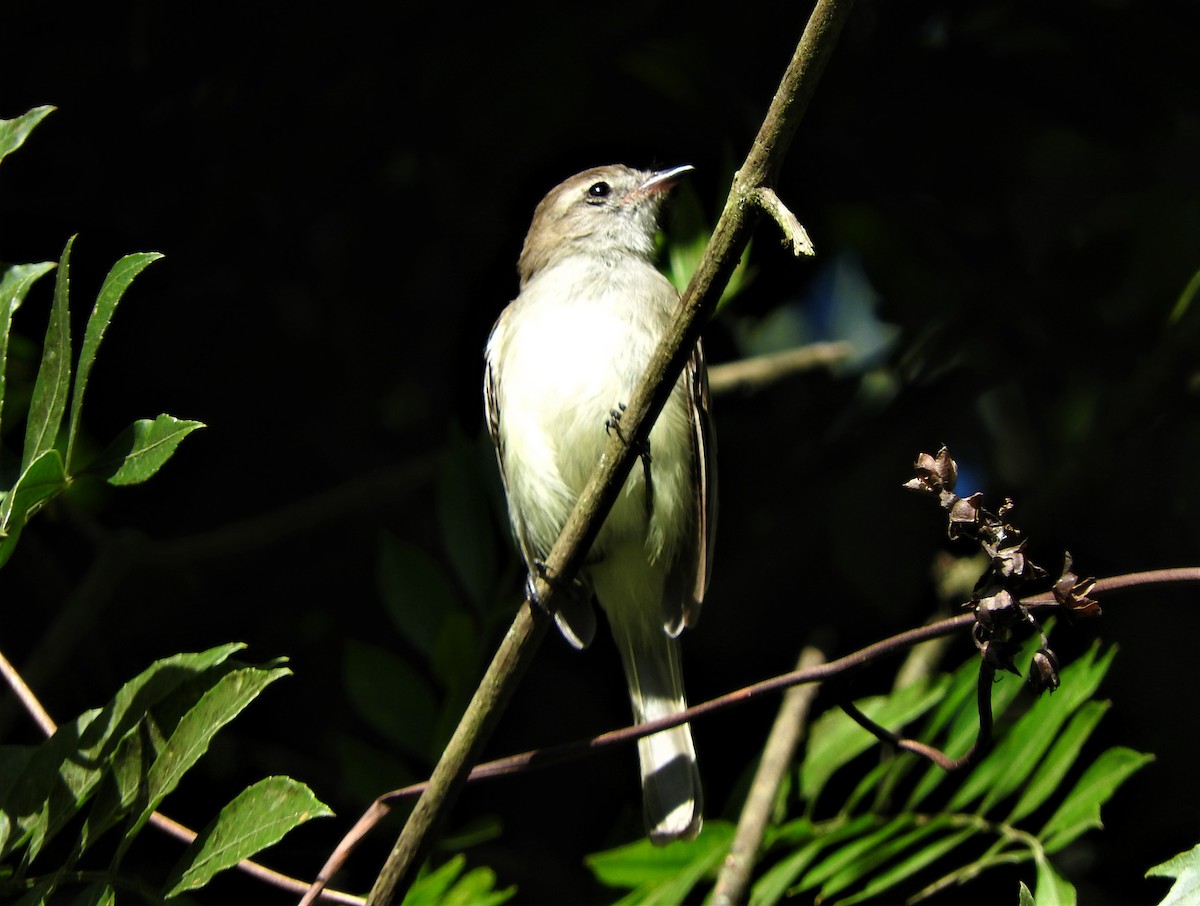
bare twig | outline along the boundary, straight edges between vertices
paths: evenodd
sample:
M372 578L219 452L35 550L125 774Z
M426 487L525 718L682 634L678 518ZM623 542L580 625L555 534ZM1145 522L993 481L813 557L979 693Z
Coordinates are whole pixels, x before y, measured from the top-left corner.
M622 424L627 442L614 435L546 562L546 576L537 578L537 598L552 609L554 585L566 583L578 570L654 422L665 403L748 240L759 211L752 194L773 182L852 4L852 0L819 0L742 168L735 175L730 195L701 261L681 301L679 316L661 341L646 372L623 413ZM526 601L434 771L430 784L403 828L372 889L368 902L377 906L402 897L416 868L425 858L438 825L465 782L468 773L514 683L545 630L546 619L531 616Z
M804 227L792 212L787 208L774 190L768 187L761 187L752 194L753 201L774 219L783 234L783 243L798 257L802 255L811 256L815 255L815 248Z
M839 702L839 706L854 720L880 740L901 750L911 752L925 758L948 772L956 772L974 765L990 747L993 718L991 703L991 692L995 677L995 668L981 661L977 685L977 704L979 716L979 728L976 739L965 754L958 758L952 758L937 748L919 741L900 736L876 723L868 717L850 700Z
M725 858L712 894L712 902L718 906L728 906L745 901L745 894L781 783L791 763L807 722L807 717L817 690L817 685L790 688L784 696L741 813L733 841ZM800 671L820 663L825 658L821 651L807 646L801 653L796 669Z
M759 390L800 373L834 366L848 358L853 349L850 344L843 342L812 343L796 348L709 366L709 390L715 395Z

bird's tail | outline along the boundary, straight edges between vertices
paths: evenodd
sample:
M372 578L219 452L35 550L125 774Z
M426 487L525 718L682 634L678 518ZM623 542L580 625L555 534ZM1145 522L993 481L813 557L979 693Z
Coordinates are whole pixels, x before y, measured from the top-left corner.
M702 792L690 727L684 724L640 739L638 745L643 791L644 816L648 834L653 844L664 845L676 839L692 839L699 833L702 823ZM667 635L661 626L630 626L628 621L610 620L621 655L628 684L635 722L640 723L679 713L686 708L677 641Z

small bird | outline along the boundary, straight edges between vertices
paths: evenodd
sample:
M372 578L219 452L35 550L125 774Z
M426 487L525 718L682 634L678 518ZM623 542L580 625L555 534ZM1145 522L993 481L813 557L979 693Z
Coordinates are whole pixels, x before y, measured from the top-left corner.
M678 308L679 294L653 264L658 212L668 191L691 165L653 172L612 165L586 170L557 185L537 206L518 263L521 290L496 321L486 347L485 406L515 535L530 576L529 590L602 454L610 430L620 431L620 414ZM697 620L709 580L715 518L715 447L703 350L698 342L640 453L643 468L632 469L585 562L578 586L556 596L555 621L569 643L581 649L593 641L596 625L592 598L604 609L623 662L636 723L675 714L686 708L677 635ZM686 723L638 741L647 834L656 845L696 837L702 825L702 793L690 728Z

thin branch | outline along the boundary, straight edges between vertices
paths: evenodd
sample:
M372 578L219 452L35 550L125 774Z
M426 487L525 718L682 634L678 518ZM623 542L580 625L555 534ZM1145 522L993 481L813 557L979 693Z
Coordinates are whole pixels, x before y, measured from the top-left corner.
M758 697L804 684L819 683L856 670L873 661L896 654L907 648L945 637L972 626L976 620L973 613L963 613L902 632L832 661L773 677L692 706L676 715L608 732L592 738L526 752L477 765L468 773L467 782L499 777L568 761L608 746L626 743L681 724L691 722ZM429 788L431 781L424 781L383 795L376 799L337 846L319 873L301 904L311 904L361 841L391 810L392 804L422 794ZM1161 584L1200 584L1200 567L1166 569L1099 579L1094 589L1110 593ZM1058 611L1060 606L1049 593L1023 599L1021 604L1035 611ZM984 683L982 675L978 689L982 713L987 712L990 721L990 683Z
M52 735L56 731L57 726L20 674L0 651L0 674L27 712L34 720L46 736Z
M768 187L762 187L753 192L751 197L755 203L773 218L783 234L783 244L787 247L798 257L802 255L815 256L815 248L806 230L793 213L787 208L774 190Z
M535 592L541 602L553 610L554 585L565 585L577 572L653 424L666 401L747 242L757 218L758 207L750 201L752 193L773 181L852 5L852 0L819 0L743 166L735 175L733 188L702 259L681 301L679 315L660 343L647 370L623 414L622 425L628 444L614 435L546 562L546 575L537 578ZM402 898L415 871L427 855L438 826L464 784L472 764L546 628L545 615L533 616L525 602L431 777L430 784L404 826L375 883L367 902L376 906Z
M745 901L745 895L780 786L793 759L807 722L807 717L818 686L792 687L784 696L741 813L733 841L725 858L712 894L712 902L718 906L728 906ZM823 652L807 646L801 653L796 670L803 670L816 665L824 660Z
M737 392L748 392L757 391L798 374L822 368L830 368L846 360L854 349L846 342L824 342L809 344L791 349L709 366L709 384L711 393L716 396Z
M977 684L977 705L979 716L979 727L976 739L965 754L958 758L952 758L935 747L910 738L902 737L878 724L865 715L854 703L848 700L838 703L845 713L880 740L901 750L910 752L927 759L947 772L956 772L972 766L990 749L993 715L991 704L991 692L995 677L995 668L983 661L980 666Z

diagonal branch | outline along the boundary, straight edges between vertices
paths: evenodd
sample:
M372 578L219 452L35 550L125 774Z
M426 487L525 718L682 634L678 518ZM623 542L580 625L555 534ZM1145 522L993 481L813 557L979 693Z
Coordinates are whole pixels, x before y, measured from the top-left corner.
M658 415L744 249L760 212L755 192L772 184L852 5L852 0L819 0L815 8L743 166L735 175L732 190L704 255L682 299L679 316L658 347L648 369L623 414L622 423L629 444L613 437L546 562L546 577L537 577L535 593L552 610L555 584L565 584L577 572L631 468L640 445ZM375 906L400 898L427 853L438 824L459 793L496 720L546 629L547 618L524 602L433 773L430 784L407 821L377 879L367 902Z

